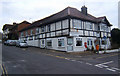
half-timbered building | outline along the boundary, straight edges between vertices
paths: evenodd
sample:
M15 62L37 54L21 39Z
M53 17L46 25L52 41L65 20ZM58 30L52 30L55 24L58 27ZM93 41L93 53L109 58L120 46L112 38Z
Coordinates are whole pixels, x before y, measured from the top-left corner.
M109 22L105 16L96 18L97 17L91 16L93 15L88 14L87 9L87 7L83 6L80 12L78 9L70 7L68 7L61 11L57 13L40 20L34 22L29 26L28 27L23 29L19 31L20 36L19 38L20 40L24 40L30 45L28 46L33 46L43 48L59 50L64 51L71 52L78 51L82 51L86 50L84 44L86 41L88 49L92 49L93 46L95 50L96 43L97 41L100 46L101 49L104 49L106 45L107 50L109 47L110 49L110 41L111 33L110 35L111 26L112 26ZM106 39L106 43L105 41Z

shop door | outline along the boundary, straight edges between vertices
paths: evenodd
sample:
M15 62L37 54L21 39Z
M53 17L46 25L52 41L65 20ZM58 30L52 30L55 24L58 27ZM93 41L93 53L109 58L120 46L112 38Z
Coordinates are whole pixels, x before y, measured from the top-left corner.
M92 49L93 44L92 39L88 39L87 41L87 45L90 50Z
M67 38L67 51L73 51L73 38Z

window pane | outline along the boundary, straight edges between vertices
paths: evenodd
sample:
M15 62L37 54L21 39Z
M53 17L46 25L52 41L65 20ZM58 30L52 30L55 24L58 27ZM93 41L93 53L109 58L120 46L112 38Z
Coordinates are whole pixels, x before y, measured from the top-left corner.
M61 29L61 22L59 21L60 22L56 22L56 30L57 30Z
M68 18L67 20L63 20L62 23L63 30L65 28L68 28Z
M47 25L47 32L50 32L50 25Z
M52 24L51 25L51 31L55 31L55 23L54 23Z
M76 28L82 29L81 20L73 19L73 27Z
M41 32L45 32L45 27L43 25L41 28Z
M72 45L73 43L73 39L72 38L68 38L68 45Z
M44 40L42 40L42 44L44 44Z
M64 39L58 39L58 46L64 46Z
M52 41L50 40L47 41L47 46L52 46Z
M76 38L76 46L82 46L82 38Z
M86 22L86 26L85 26L87 30L88 28L88 30L93 28L93 27L92 23L88 22Z
M36 28L36 34L40 33L39 32L39 28Z

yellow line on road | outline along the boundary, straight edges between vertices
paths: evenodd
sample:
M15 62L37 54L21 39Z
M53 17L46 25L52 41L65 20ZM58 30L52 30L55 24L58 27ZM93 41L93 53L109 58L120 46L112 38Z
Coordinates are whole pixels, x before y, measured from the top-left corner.
M3 71L3 75L6 76L8 76L8 73L3 63L1 66L1 67ZM5 73L6 73L6 74L5 75Z
M21 50L25 50L27 49L23 49Z
M0 64L2 71L3 76L5 74L3 68L1 64Z
M120 54L115 54L113 55L106 56L100 57L95 58L97 59L104 58L114 56L119 55Z
M72 58L68 58L60 56L49 54L44 54L46 55L59 58L66 59L74 59Z

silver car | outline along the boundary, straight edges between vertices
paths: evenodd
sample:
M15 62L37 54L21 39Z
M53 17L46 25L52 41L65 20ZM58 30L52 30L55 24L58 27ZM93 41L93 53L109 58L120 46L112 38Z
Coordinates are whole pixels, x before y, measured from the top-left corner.
M21 47L28 47L28 46L27 42L23 41L17 41L16 44L16 46Z

